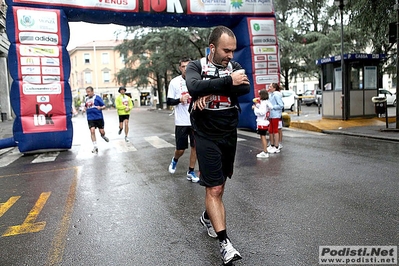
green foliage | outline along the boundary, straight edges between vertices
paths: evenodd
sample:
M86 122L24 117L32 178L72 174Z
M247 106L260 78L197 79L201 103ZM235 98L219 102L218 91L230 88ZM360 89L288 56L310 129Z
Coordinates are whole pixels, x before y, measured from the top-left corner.
M282 85L289 89L289 80L298 76L305 77L320 77L319 68L314 64L317 59L341 54L341 26L340 11L332 0L274 0L277 22L277 32L279 41ZM393 69L394 56L396 52L396 47L388 43L388 27L390 22L397 20L393 7L396 0L349 0L343 10L344 26L343 35L344 53L386 53L389 59L383 70L390 74Z
M163 90L167 93L168 85L171 79L175 76L179 75L178 63L181 58L186 57L196 59L204 56L205 49L208 45L207 40L211 29L193 28L177 28L169 27L155 28L129 27L128 30L134 39L126 40L115 48L125 57L125 68L118 72L116 76L118 82L124 85L134 82L138 88L151 85L156 88L156 92L159 96L161 104L163 102L162 95Z

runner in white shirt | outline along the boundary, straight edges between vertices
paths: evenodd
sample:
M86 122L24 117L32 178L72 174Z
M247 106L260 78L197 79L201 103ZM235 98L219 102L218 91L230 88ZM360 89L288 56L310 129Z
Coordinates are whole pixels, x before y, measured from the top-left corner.
M174 106L175 122L175 133L176 149L168 169L171 174L175 173L178 160L184 153L184 152L188 147L188 137L190 140L190 145L191 149L190 156L189 168L187 172L187 180L194 182L199 182L199 177L196 175L194 170L197 158L193 131L191 126L190 117L188 110L191 98L188 92L185 79L186 67L191 60L187 58L184 58L179 61L179 67L181 74L170 81L167 98L167 105Z

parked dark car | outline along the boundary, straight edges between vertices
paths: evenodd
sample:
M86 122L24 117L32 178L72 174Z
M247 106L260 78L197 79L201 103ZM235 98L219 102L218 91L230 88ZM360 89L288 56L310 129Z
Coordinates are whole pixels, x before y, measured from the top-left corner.
M321 106L322 104L322 91L320 90L306 90L303 96L308 96L302 99L302 103L304 103L308 106L312 106L310 105L315 104L317 105L319 102ZM310 97L311 96L313 97Z

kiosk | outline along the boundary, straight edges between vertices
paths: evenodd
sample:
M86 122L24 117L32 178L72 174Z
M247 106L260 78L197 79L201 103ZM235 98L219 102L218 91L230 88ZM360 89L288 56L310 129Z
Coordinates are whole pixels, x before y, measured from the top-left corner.
M348 114L348 118L363 117L376 117L374 104L371 99L375 96L378 96L378 81L382 79L381 64L385 58L385 54L344 54L344 75L342 76L341 63L341 56L336 56L328 58L318 59L316 64L321 66L322 75L321 76L322 100L323 99L322 117L339 119L343 118L343 94L342 81L341 77L344 78L344 86L347 86L349 106Z

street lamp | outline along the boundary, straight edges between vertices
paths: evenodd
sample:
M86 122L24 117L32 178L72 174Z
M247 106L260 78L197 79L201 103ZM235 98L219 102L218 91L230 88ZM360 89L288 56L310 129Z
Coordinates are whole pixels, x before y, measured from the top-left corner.
M341 80L342 84L341 88L342 88L343 95L342 104L343 102L342 111L342 119L344 120L348 120L349 116L349 91L347 87L346 85L345 87L344 62L344 53L343 28L343 11L344 7L347 3L347 0L334 0L335 5L339 7L340 12L341 28Z

